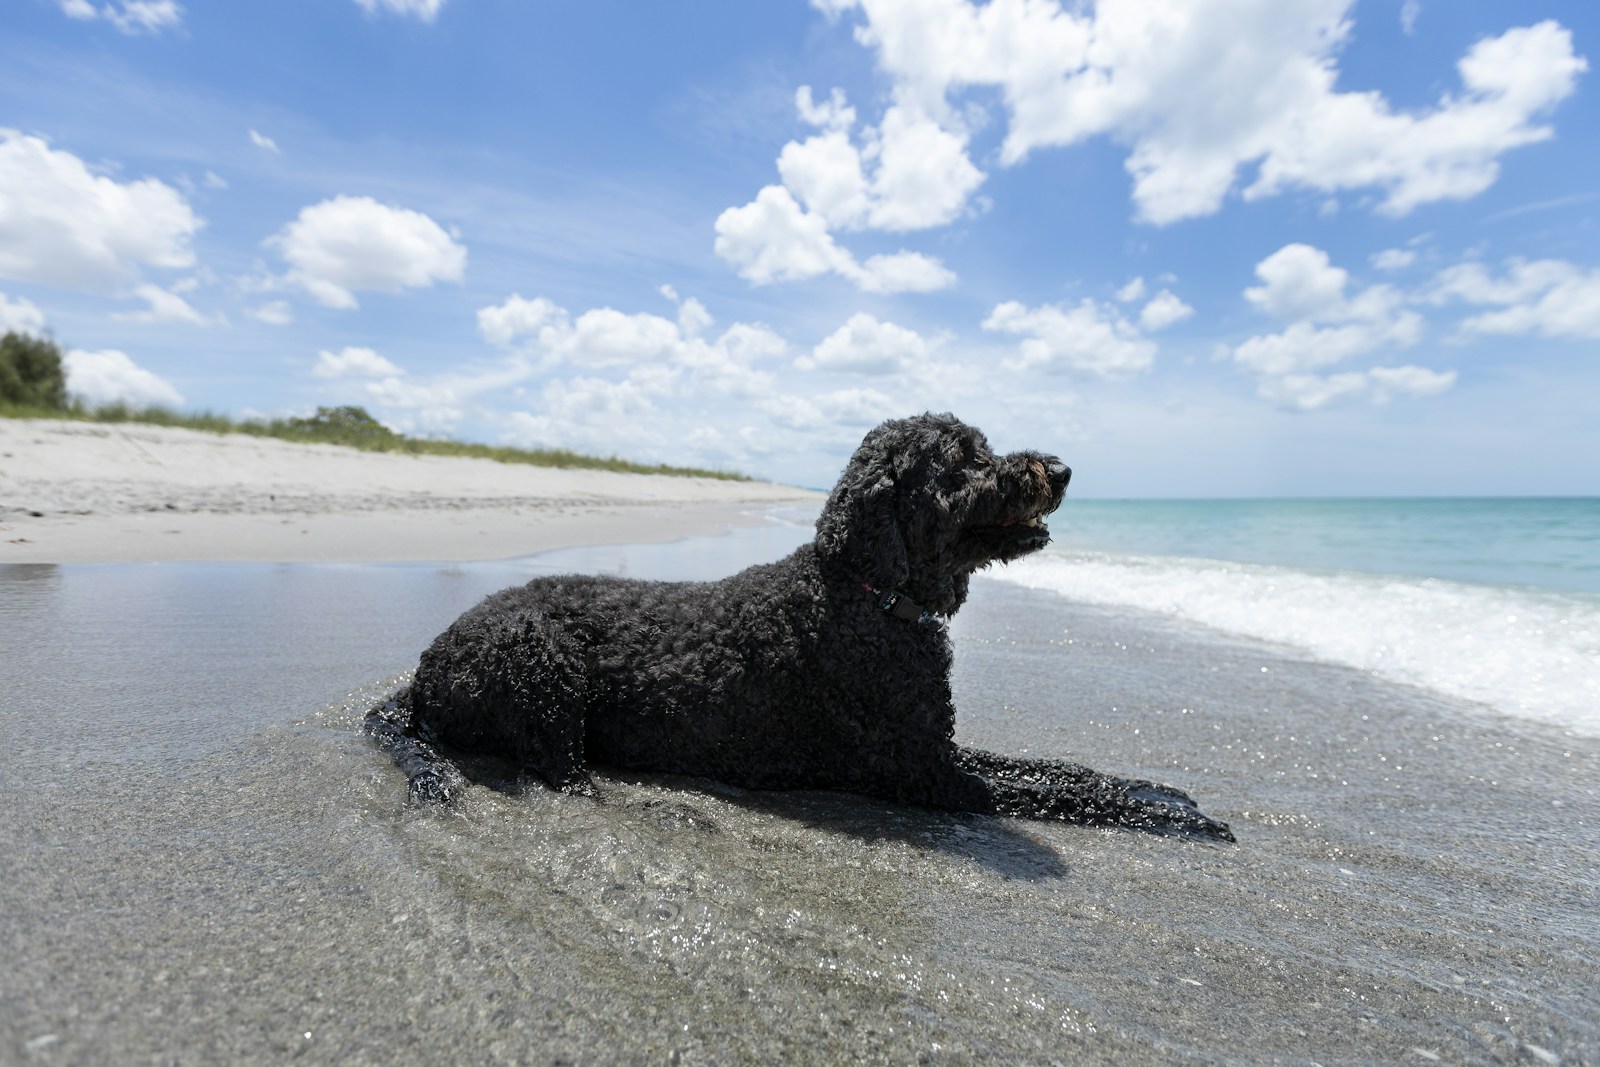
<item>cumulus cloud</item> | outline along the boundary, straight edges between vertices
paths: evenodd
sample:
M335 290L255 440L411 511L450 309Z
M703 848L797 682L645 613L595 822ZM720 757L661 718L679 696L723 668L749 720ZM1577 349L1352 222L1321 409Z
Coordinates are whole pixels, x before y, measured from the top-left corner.
M251 128L248 132L249 141L257 147L274 154L279 154L280 150L275 140Z
M802 141L789 141L776 161L782 184L765 186L751 203L724 211L716 221L716 253L756 284L802 280L832 273L849 279L866 292L928 292L953 284L955 276L935 258L907 250L872 256L863 262L837 243L833 233L866 230L902 232L944 225L959 217L984 176L966 157L966 135L954 133L912 106L890 106L877 126L854 132L856 113L841 90L834 89L828 101L817 104L809 86L801 86L794 99L799 116L820 131Z
M522 338L535 335L546 326L565 326L568 317L566 311L543 297L528 300L514 293L504 304L481 309L476 313L480 333L489 343L500 346L507 346Z
M715 334L713 317L697 299L682 299L668 286L661 292L677 305L676 318L604 307L573 314L547 298L512 295L500 304L480 309L476 318L483 338L506 353L497 364L429 379L386 377L363 385L369 400L392 409L386 415L401 426L425 420L435 427L471 408L485 394L522 397L529 409L507 417L505 439L517 444L617 451L625 445L634 455L649 456L675 450L697 429L656 411L655 404L664 397L697 405L712 397L735 397L753 410L778 395L772 373L762 367L788 355L784 339L758 323L735 323ZM702 434L694 438L711 451L729 446L720 436ZM544 378L536 392L524 395L525 384Z
M1253 336L1231 350L1234 361L1258 376L1260 395L1284 407L1309 411L1359 397L1381 404L1398 395L1427 396L1447 390L1457 380L1455 371L1440 372L1410 365L1324 374L1325 368L1380 351L1412 347L1422 338L1422 317L1407 307L1403 294L1388 285L1374 285L1351 295L1348 271L1333 265L1325 251L1299 243L1284 246L1257 264L1256 275L1263 284L1245 289L1244 297L1260 311L1289 323L1281 332Z
M805 141L789 142L779 155L778 166L785 187L830 227L838 229L918 230L946 224L959 217L984 176L967 158L965 133L951 131L913 105L897 103L886 110L878 126L863 130L858 141L852 137L855 113L837 88L826 105L815 105L809 85L800 87L795 98L802 119L823 129Z
M180 192L152 177L125 182L94 174L76 155L52 148L45 140L0 128L0 276L100 293L137 276L142 267L187 268L196 261L189 242L202 224Z
M182 395L169 383L157 375L135 363L125 352L113 349L93 351L75 349L67 352L63 358L63 368L69 393L92 408L114 403L124 403L137 407L153 406L178 407L184 403Z
M930 349L929 343L915 331L890 322L881 322L869 314L857 313L815 347L810 356L797 360L796 365L801 368L854 373L866 375L886 375L900 373L919 367L928 360Z
M384 12L416 18L424 22L432 22L444 5L445 0L355 0L368 15Z
M815 0L830 15L858 12L857 40L875 50L879 65L893 79L895 106L938 120L948 133L961 125L952 97L971 90L997 90L1009 119L999 159L1012 166L1036 151L1106 136L1126 145L1137 215L1157 225L1215 212L1248 172L1256 178L1242 193L1249 200L1299 188L1325 194L1376 188L1383 196L1378 209L1399 216L1426 202L1473 197L1494 182L1503 153L1552 136L1540 120L1571 93L1587 62L1574 53L1570 31L1550 20L1474 43L1456 66L1461 89L1444 93L1431 109L1397 112L1379 92L1338 92L1337 55L1350 38L1352 0L1200 0L1176 5L1124 0L1065 6L1051 0Z
M321 350L311 372L314 377L328 379L397 377L403 375L404 371L369 347L348 346L337 352Z
M1555 338L1600 339L1600 269L1586 269L1563 260L1512 260L1502 274L1496 276L1480 263L1460 264L1441 273L1435 280L1429 297L1434 304L1455 301L1496 308L1467 318L1459 325L1462 334L1527 335Z
M1299 243L1287 245L1256 265L1256 274L1264 284L1244 290L1246 299L1263 312L1291 323L1279 333L1251 337L1232 351L1236 362L1262 375L1280 376L1302 374L1387 347L1409 347L1419 341L1422 331L1422 317L1405 307L1401 294L1387 285L1374 285L1353 296L1347 296L1348 272L1332 265L1325 251Z
M36 304L24 297L10 298L4 292L0 292L0 333L13 332L33 334L42 334L45 329L45 316Z
M1139 326L1147 332L1159 331L1191 317L1195 310L1169 290L1163 289L1142 308L1139 319Z
M529 299L515 293L502 304L480 309L477 316L480 333L489 343L512 350L531 367L561 365L590 369L637 368L653 365L686 371L702 385L723 391L748 387L752 365L784 356L788 348L782 338L760 324L735 323L715 338L702 337L715 321L698 299L682 299L669 287L663 287L663 293L679 305L676 320L644 312L629 313L606 307L589 309L574 317L566 309L543 297Z
M1133 374L1150 368L1158 348L1114 307L1086 299L1071 308L1048 304L1033 309L1013 300L996 306L982 324L984 329L1024 336L1018 348L1018 358L1007 365L1016 370L1042 370L1049 373L1079 373L1107 378Z
M803 208L785 186L765 186L750 204L725 210L716 221L715 253L735 267L739 274L757 285L803 280L831 273L847 278L866 292L885 293L934 291L952 285L956 277L935 258L908 251L870 256L863 264L835 242L823 217Z
M291 266L286 279L304 289L321 304L338 309L357 308L356 290L397 293L406 289L431 287L436 281L457 281L464 275L467 249L424 213L380 203L369 197L340 196L303 208L296 219L268 240Z
M99 19L108 21L125 34L154 34L166 29L180 26L184 8L174 0L114 0L97 6L89 0L59 0L59 6L63 13L72 18L85 21Z

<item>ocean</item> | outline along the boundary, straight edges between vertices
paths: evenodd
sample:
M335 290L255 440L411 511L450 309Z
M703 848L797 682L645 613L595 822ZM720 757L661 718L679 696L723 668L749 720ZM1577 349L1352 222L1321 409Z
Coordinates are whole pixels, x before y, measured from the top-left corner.
M1048 552L993 573L1004 580L1060 594L1075 601L1130 608L1291 647L1312 656L1492 707L1497 711L1600 737L1600 498L1432 499L1105 501L1073 502L1058 514Z
M705 579L781 555L808 538L810 516L786 512L728 535L464 565L105 565L0 567L0 1006L0 1063L678 1064L1141 1064L1600 1064L1600 738L1595 737L1595 501L1080 502L1068 500L1046 553L980 576L952 628L959 741L999 751L1058 757L1183 787L1238 834L1237 845L906 808L842 794L745 792L698 779L600 773L596 799L472 787L450 811L409 806L403 776L358 730L363 712L400 682L436 632L486 593L539 574L583 570L650 578Z

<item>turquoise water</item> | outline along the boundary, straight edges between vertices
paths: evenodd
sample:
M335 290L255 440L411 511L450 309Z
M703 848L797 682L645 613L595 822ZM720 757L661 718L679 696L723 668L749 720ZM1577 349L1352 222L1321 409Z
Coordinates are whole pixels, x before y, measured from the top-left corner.
M1053 544L1043 553L992 573L1005 580L1084 602L1153 612L1180 621L1288 646L1313 657L1484 705L1496 712L1600 737L1600 498L1456 499L1103 501L1069 502L1051 520Z
M1600 593L1600 498L1473 498L1272 500L1070 501L1051 523L1055 542L1059 547L1121 553L1200 558L1313 569L1453 580L1500 586L1528 586L1561 591Z

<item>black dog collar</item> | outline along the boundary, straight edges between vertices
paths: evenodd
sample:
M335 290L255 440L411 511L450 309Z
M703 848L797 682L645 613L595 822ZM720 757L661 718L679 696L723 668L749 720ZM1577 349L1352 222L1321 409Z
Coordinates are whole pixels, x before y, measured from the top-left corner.
M919 623L936 622L940 621L937 615L923 608L905 594L893 591L883 592L863 581L862 588L878 598L878 606L880 610L902 620Z

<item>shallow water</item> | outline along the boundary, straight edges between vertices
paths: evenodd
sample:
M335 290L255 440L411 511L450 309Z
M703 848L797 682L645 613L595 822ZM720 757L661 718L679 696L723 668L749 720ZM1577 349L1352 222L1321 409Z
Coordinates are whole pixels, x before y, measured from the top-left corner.
M1239 833L1237 848L1031 822L943 815L835 794L745 794L700 781L604 776L599 800L473 789L452 813L408 808L402 776L356 730L359 717L452 617L488 591L546 570L609 569L641 576L704 577L779 554L805 531L775 527L662 547L593 550L518 563L459 567L170 566L0 568L0 795L12 815L0 825L0 1063L217 1063L291 1058L338 1063L1143 1062L1600 1062L1600 1010L1592 962L1600 956L1600 743L1257 641L982 578L954 628L962 740L1005 751L1063 756L1184 786Z

